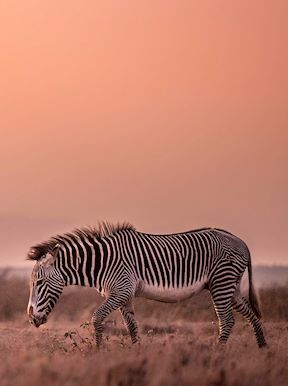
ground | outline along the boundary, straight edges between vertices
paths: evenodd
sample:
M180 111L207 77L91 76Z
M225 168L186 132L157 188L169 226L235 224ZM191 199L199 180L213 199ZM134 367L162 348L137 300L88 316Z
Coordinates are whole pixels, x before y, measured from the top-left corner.
M142 340L140 345L132 345L124 327L119 312L113 312L105 322L104 346L100 351L95 348L93 332L88 322L94 310L103 300L93 288L67 287L46 324L37 329L28 323L26 312L29 293L28 278L12 277L9 272L0 272L0 386L7 386L95 386L217 386L288 386L288 309L287 305L288 285L263 289L259 292L263 317L263 324L268 344L267 348L259 350L251 326L240 316L236 314L236 323L226 346L217 346L218 323L208 291L203 291L195 297L179 303L169 304L141 299L135 299L135 310L140 329Z
M141 344L132 345L120 321L106 323L104 346L101 350L97 350L94 343L91 327L85 323L80 326L70 321L51 321L38 329L29 325L26 320L0 323L0 374L1 386L65 385L134 386L151 385L155 386L186 385L209 386L232 385L238 386L253 385L263 386L268 385L288 385L287 349L288 345L288 322L264 322L269 347L259 350L251 328L247 323L238 321L227 345L218 346L216 342L218 325L214 322L196 322L160 323L148 319L141 322Z

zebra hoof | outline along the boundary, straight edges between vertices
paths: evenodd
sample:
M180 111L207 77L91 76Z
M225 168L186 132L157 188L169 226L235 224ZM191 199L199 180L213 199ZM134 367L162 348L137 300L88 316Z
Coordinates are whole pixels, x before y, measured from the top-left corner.
M268 349L269 347L267 343L265 342L259 344L258 342L258 345L259 349Z

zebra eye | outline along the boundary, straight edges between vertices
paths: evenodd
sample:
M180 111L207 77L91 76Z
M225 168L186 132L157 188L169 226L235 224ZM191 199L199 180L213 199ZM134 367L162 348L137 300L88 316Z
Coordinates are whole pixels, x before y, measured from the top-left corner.
M43 279L39 279L38 281L37 279L37 285L41 285L42 284L44 280Z

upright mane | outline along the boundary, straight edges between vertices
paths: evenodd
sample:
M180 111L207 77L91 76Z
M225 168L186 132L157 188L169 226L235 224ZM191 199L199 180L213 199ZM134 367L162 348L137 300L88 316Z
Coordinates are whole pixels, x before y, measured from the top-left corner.
M57 244L64 240L67 237L75 237L80 238L84 236L89 237L100 239L103 237L112 235L123 230L135 230L134 226L127 222L122 223L112 224L108 222L99 222L97 226L89 227L76 228L71 232L65 233L61 235L57 235L52 237L48 240L41 243L35 245L31 247L27 255L27 260L31 260L38 261L45 255L50 252L55 248Z

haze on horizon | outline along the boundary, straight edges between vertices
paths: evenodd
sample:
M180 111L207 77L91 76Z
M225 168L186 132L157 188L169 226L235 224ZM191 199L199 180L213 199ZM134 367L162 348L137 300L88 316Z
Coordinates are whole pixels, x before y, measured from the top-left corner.
M281 0L232 2L227 0L181 1L78 1L44 2L12 0L0 4L1 55L0 90L0 127L1 133L0 156L0 265L25 266L25 255L30 245L44 240L53 234L70 230L76 226L96 224L98 220L129 221L139 230L154 233L177 232L205 226L222 227L242 237L251 249L254 264L287 264L288 196L288 108L288 50L287 2Z

